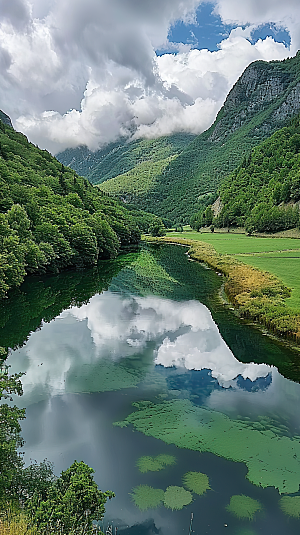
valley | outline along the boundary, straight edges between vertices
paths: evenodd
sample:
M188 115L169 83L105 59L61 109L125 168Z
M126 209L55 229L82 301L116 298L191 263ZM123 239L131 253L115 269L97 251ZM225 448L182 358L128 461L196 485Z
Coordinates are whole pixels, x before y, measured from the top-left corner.
M249 65L230 91L212 126L200 135L182 132L153 139L136 139L134 131L92 151L84 144L53 155L29 142L24 135L15 131L8 116L0 111L0 422L0 535L91 535L97 533L128 535L180 535L195 532L222 535L226 527L231 535L251 534L294 535L299 534L300 502L299 344L300 340L300 215L300 53L282 61L256 61Z

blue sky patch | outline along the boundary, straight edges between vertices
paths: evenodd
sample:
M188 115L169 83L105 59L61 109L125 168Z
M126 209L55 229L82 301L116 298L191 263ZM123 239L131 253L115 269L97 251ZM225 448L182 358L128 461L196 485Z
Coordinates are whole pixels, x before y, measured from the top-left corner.
M214 5L210 3L205 3L200 5L196 13L196 21L192 24L185 24L179 20L169 31L168 39L170 43L181 43L190 45L192 48L203 49L207 49L211 51L216 51L220 42L228 36L230 32L237 25L229 25L223 23L220 16L213 13ZM256 43L260 38L264 40L267 36L271 36L276 42L281 42L288 47L291 41L289 33L285 29L276 27L276 24L266 24L260 26L253 31L251 40L252 44ZM175 52L170 45L170 48L159 49L156 54L161 55L167 52Z

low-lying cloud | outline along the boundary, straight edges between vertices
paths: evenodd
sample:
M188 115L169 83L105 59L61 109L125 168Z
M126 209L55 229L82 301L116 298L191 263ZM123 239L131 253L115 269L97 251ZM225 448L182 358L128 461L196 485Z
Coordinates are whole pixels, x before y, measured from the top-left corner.
M270 0L242 2L234 0L221 0L214 2L216 11L225 22L251 25L244 29L238 27L222 40L217 51L191 49L186 45L177 45L177 53L157 55L155 50L168 45L168 33L172 24L179 20L191 22L202 0L144 0L140 2L133 0L63 0L56 2L45 0L15 0L9 4L0 0L1 17L0 22L0 107L10 115L16 128L27 134L30 140L54 152L84 144L94 149L123 135L150 138L182 131L200 133L211 125L232 86L248 64L255 60L283 59L295 51L297 44L297 22L300 18L300 9L293 0L288 0L284 5ZM251 30L267 21L282 25L290 30L292 41L291 50L269 38L252 43L249 39Z

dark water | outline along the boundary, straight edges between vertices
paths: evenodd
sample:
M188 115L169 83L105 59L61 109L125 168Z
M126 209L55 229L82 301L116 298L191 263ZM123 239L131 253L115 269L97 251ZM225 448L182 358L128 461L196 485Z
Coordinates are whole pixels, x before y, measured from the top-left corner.
M83 460L95 469L95 479L103 490L112 489L117 496L107 504L104 527L111 523L124 535L177 535L189 533L191 512L193 516L192 531L197 534L293 535L299 533L300 521L283 513L280 504L282 485L288 485L288 496L299 495L300 471L300 395L298 354L265 336L258 330L240 321L229 308L223 305L218 296L222 281L215 273L188 259L183 247L163 246L143 250L103 264L91 271L32 278L8 300L1 305L0 344L15 348L8 359L13 371L24 371L24 395L19 404L27 407L27 419L22 423L26 462L47 458L54 462L56 474L68 467L74 459ZM165 402L186 401L197 410L205 409L212 419L211 430L216 435L211 445L201 452L171 444L135 430L133 426L117 427L113 425L137 410L131 403L148 400L163 407ZM190 471L208 475L211 489L201 496L194 493L192 502L179 511L161 507L140 511L131 497L132 490L142 484L165 490L170 486L183 486L182 477ZM225 508L233 495L245 495L258 501L261 509L252 520L239 518ZM155 472L140 473L136 463L140 457L167 454L176 457L176 464ZM249 452L242 462L233 462L236 443L228 427L240 421L245 432L249 431ZM264 488L247 480L247 463L254 456L255 444L261 437L261 469L268 486ZM227 415L224 435L218 435L220 426L218 416ZM280 452L272 457L274 443L282 445ZM226 439L233 453L223 454ZM282 476L277 475L282 464ZM291 454L290 444L296 447ZM242 439L237 433L236 442Z

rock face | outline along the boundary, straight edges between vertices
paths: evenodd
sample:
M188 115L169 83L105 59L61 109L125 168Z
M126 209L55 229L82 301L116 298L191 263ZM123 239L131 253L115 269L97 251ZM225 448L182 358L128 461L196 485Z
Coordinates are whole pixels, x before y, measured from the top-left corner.
M223 141L229 136L244 125L250 123L259 113L266 112L266 119L252 129L252 135L264 138L285 125L300 109L300 83L299 76L300 56L281 62L266 62L258 61L250 65L244 72L230 92L212 128L212 132L208 140L212 142Z
M11 127L12 129L13 127L10 117L4 113L4 112L0 110L0 121L5 124Z

